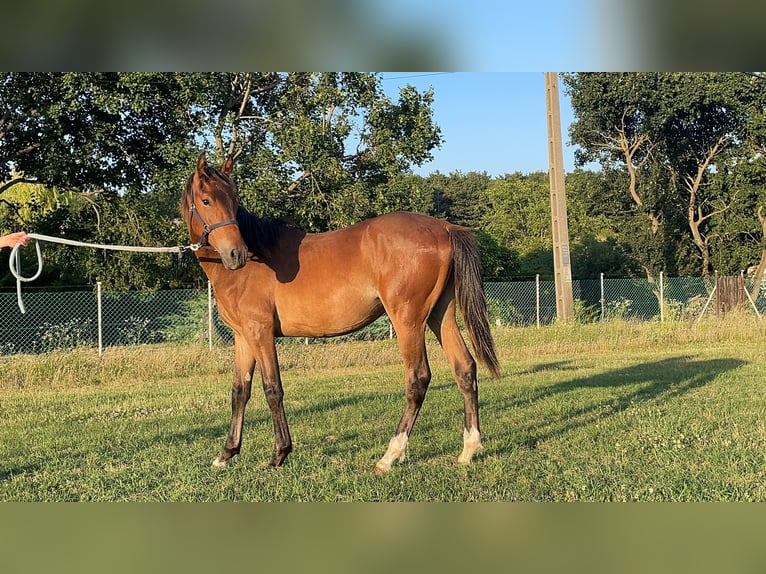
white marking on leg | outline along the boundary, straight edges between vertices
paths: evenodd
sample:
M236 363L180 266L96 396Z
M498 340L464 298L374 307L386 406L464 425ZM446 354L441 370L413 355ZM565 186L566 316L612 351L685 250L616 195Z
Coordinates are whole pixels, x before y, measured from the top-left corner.
M219 456L217 458L212 461L212 467L217 469L221 469L225 468L227 464L225 461L221 461Z
M473 456L476 452L483 449L480 439L480 433L478 429L473 427L469 430L464 428L464 445L463 450L457 461L460 464L470 464Z
M402 432L391 439L386 452L378 462L375 467L376 472L380 473L388 471L395 461L404 461L406 454L406 448L408 440L408 437L406 433Z

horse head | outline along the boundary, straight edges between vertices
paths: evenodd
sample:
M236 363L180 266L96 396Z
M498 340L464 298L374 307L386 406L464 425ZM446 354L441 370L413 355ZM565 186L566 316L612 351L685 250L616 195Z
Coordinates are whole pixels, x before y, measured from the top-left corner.
M234 162L230 156L226 161L220 171L207 165L206 156L204 152L198 158L196 169L189 179L186 187L181 206L181 211L187 225L191 240L201 247L208 247L217 251L226 269L237 270L246 264L248 249L240 233L236 217L239 202L231 176Z

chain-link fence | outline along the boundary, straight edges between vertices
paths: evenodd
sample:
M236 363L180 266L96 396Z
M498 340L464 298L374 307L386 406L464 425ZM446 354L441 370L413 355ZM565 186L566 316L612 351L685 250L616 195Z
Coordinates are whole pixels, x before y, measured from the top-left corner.
M85 346L101 349L112 346L172 342L185 343L197 341L209 344L226 344L232 341L232 333L218 317L210 287L201 289L184 289L143 292L120 292L101 289L61 292L26 289L23 294L26 313L20 313L15 292L0 293L0 354L35 353ZM617 319L645 321L696 320L703 315L720 313L721 304L716 302L716 278L660 278L656 281L628 278L572 281L576 320L583 322L596 322ZM529 281L485 282L485 292L491 321L494 326L521 326L548 325L556 320L556 298L554 282L537 278ZM766 309L766 287L755 288L743 278L739 296L741 306L759 315ZM395 336L386 317L347 338L376 339Z
M716 277L665 277L661 275L654 281L637 278L603 278L592 280L575 280L572 284L576 320L583 323L618 319L642 321L696 320L705 315L721 313L722 303L718 298ZM536 279L530 281L492 282L485 283L485 292L491 319L495 325L510 325L519 326L552 324L557 317L555 282ZM755 287L751 280L741 277L737 306L751 311L759 317L766 309L766 282Z
M106 347L110 346L204 339L207 335L207 294L204 290L186 289L145 292L91 291L45 292L25 288L23 299L26 312L22 314L17 305L16 293L0 293L0 312L3 318L0 324L0 354L21 353L37 353L80 346Z

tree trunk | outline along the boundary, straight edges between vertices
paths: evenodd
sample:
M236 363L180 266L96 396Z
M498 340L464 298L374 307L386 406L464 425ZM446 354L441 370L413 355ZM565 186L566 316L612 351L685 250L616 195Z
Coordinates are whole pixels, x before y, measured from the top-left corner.
M760 286L764 275L764 271L766 271L766 248L763 248L761 256L760 261L753 278L753 282L750 293L751 299L755 300L757 297L760 290Z
M601 133L599 135L602 141L595 144L600 148L622 152L629 177L629 193L636 206L645 210L645 214L650 222L652 234L656 235L660 226L659 216L646 208L638 191L638 171L649 159L653 146L647 134L635 134L629 137L625 124L625 117L631 109L626 109L623 114L620 127L615 127L616 135ZM642 148L647 148L642 159L636 161L636 157Z
M700 225L707 217L703 217L701 207L696 212L693 205L694 201L695 192L692 192L690 204L688 210L688 223L691 231L694 244L699 250L702 261L702 269L701 271L702 277L707 277L710 271L709 266L709 262L710 258L707 238L703 236L700 230Z
M700 229L702 223L708 219L727 210L729 206L714 210L706 214L703 213L702 203L698 198L698 193L702 185L704 175L712 161L725 146L730 137L725 135L720 137L714 145L709 149L707 154L698 168L694 177L687 175L684 179L684 183L689 194L687 210L688 216L688 222L692 235L694 243L700 252L702 260L702 277L709 276L709 264L710 258L708 238L703 235Z
M751 288L750 295L752 300L756 299L760 290L760 284L766 270L766 246L762 250L761 258L753 278L753 283ZM759 205L757 213L760 222L762 226L762 242L766 241L766 216L763 215L763 211L761 206Z

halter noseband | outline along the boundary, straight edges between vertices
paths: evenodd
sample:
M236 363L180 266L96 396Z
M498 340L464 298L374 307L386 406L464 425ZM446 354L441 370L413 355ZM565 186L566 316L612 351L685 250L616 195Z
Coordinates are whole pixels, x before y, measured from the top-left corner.
M203 247L212 247L209 243L208 236L214 229L232 224L238 226L238 223L236 219L231 219L225 220L211 224L206 223L198 211L195 203L193 187L190 187L190 207L189 226L191 230L191 217L194 216L203 227L203 231L197 243L191 246L192 250L195 251Z

